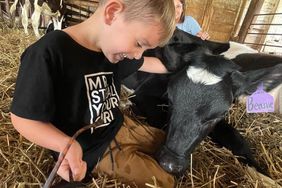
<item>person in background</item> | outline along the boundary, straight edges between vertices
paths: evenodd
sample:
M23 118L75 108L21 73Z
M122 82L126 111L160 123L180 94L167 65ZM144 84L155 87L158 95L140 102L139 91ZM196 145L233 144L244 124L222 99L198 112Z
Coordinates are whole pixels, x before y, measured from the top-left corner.
M83 22L65 29L50 32L28 47L22 55L11 110L11 120L14 127L20 134L33 143L53 151L55 159L63 152L71 137L79 130L84 127L100 120L103 121L94 129L88 130L79 135L71 146L57 172L65 181L80 181L93 172L106 174L119 179L126 183L140 187L145 187L145 183L151 183L154 175L159 186L169 188L174 187L175 183L174 176L168 173L159 166L152 156L165 138L164 132L155 128L141 125L122 113L119 108L121 85L121 80L138 70L155 73L167 73L166 69L159 59L152 57L143 57L142 55L145 50L163 46L171 37L175 29L175 12L173 0L100 0L98 7L92 16Z
M198 22L191 16L185 16L185 0L174 0L176 12L176 16L177 28L182 30L186 32L199 37L203 40L208 40L210 37L208 33L202 30Z

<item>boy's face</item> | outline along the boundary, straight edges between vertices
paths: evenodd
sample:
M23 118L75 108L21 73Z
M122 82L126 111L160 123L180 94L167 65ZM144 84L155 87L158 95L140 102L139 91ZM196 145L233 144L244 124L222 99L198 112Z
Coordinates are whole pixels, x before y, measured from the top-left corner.
M130 59L140 59L144 51L148 49L154 48L158 46L160 41L160 37L159 33L160 29L160 25L156 23L145 23L141 21L125 21L122 13L116 15L109 23L105 24L104 30L102 34L99 46L103 52L110 62L115 63L119 62L126 57Z

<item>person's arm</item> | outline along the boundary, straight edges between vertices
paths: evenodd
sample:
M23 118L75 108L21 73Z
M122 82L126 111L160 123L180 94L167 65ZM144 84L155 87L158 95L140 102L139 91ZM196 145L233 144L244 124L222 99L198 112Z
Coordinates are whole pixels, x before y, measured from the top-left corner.
M158 58L154 57L144 57L144 61L143 65L139 68L139 71L142 71L152 73L168 73L168 71L161 61Z
M20 117L12 113L11 114L11 120L14 127L20 134L30 141L36 144L49 149L60 153L63 151L70 139L70 137L65 134L50 123L47 123L39 121L32 120ZM69 181L69 170L71 169L73 176L74 180L78 181L82 180L85 176L86 172L86 163L82 159L82 151L81 147L79 143L75 141L70 148L65 158L58 171L58 175L60 175L65 180Z
M199 24L196 19L195 19L191 16L186 16L185 18L184 25L186 29L186 33L187 32L191 34L199 37L203 40L207 40L211 37L210 36L206 31L202 31L202 29L200 25Z
M188 23L189 21L191 26L191 31L193 35L200 37L203 40L208 40L210 37L208 33L206 31L202 31L202 29L198 22L194 18L190 16L189 19Z

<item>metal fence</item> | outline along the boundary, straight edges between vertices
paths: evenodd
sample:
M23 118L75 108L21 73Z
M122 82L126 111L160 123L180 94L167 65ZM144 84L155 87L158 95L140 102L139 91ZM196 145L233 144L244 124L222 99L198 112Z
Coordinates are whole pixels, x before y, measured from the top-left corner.
M269 13L267 14L255 14L252 19L252 21L248 28L248 32L246 34L244 38L244 42L243 43L248 45L260 51L261 52L263 52L271 54L282 55L282 13Z

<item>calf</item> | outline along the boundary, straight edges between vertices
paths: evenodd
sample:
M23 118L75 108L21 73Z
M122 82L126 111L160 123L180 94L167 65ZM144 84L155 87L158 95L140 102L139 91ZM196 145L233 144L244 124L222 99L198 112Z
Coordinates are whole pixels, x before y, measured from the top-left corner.
M154 126L163 127L169 120L168 132L166 142L158 154L157 158L162 167L171 173L180 174L187 168L189 155L201 140L202 141L209 133L213 140L230 149L234 154L245 157L247 163L255 167L261 171L252 156L250 148L238 131L222 120L228 110L234 99L244 93L251 93L261 81L266 81L265 85L266 89L273 89L281 80L281 65L277 65L277 67L245 73L239 72L240 67L222 56L214 55L215 52L222 53L222 50L215 50L215 49L228 49L229 45L217 43L218 47L214 48L214 45L209 45L180 31L176 31L175 35L164 48L155 50L155 56L159 57L170 71L176 73L168 75L160 75L144 73L138 73L125 80L125 84L134 89L136 97L132 98L136 106L135 112L139 113L147 118L149 123ZM169 98L170 108L167 108ZM170 118L166 119L168 116L170 110ZM282 63L279 60L276 64ZM221 48L220 45L226 46ZM226 137L221 135L229 135Z
M221 56L216 56L204 51L199 51L190 56L190 64L172 76L169 81L167 90L171 113L169 121L168 131L165 144L160 151L157 158L161 166L170 173L179 174L183 173L188 167L188 157L199 143L213 130L217 123L223 120L235 98L243 94L250 94L255 91L258 85L263 81L266 92L272 89L282 82L282 63L272 67L253 71L239 72L240 67ZM236 145L231 145L237 153L245 154L250 157L250 151L236 151ZM241 142L241 138L237 138L233 133L234 140Z
M40 16L43 15L50 16L52 19L53 24L55 29L61 29L62 22L65 9L64 7L63 0L15 0L10 9L10 13L12 14L14 13L16 9L18 4L20 4L21 8L21 12L22 24L24 28L25 33L28 34L28 29L29 18L28 18L30 9L34 11L33 12L31 16L31 19L33 30L37 38L41 37L38 30L40 21Z

